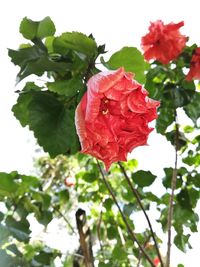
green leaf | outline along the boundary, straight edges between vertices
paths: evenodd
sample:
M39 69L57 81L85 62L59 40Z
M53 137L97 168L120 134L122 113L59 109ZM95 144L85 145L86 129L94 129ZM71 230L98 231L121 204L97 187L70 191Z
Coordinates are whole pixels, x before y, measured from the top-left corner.
M186 247L187 245L191 246L190 245L188 241L190 236L189 234L187 235L180 234L176 235L174 239L174 243L181 251L186 252Z
M129 72L133 72L135 75L135 79L139 82L143 84L145 83L145 76L144 72L146 69L146 65L143 56L140 51L136 48L132 47L124 47L119 51L113 54L108 61L104 65L108 68L114 70L119 68L120 67L124 67L125 71Z
M156 121L156 129L158 133L165 134L165 132L168 126L169 126L173 123L174 119L174 114L173 109L167 108L161 108L163 107L159 108L159 115Z
M7 254L5 250L1 249L0 250L0 260L1 258L0 263L0 267L8 267L15 266L17 266L12 264L15 264L15 260L14 259L11 255Z
M66 95L64 96L70 97L75 95L81 91L84 87L82 81L83 80L79 77L73 77L72 79L68 80L58 80L54 82L51 82L47 83L47 86L50 92L51 91L57 93L61 95Z
M59 200L62 204L66 204L69 200L70 197L69 192L67 189L63 189L65 190L61 190L58 194Z
M60 154L71 154L76 153L79 149L79 144L78 139L76 133L74 119L74 110L70 110L66 109L64 105L54 97L50 94L46 92L42 92L35 94L29 106L29 126L31 130L33 130L34 134L37 139L39 144L43 147L45 151L49 153L52 158Z
M200 116L200 94L199 92L195 92L194 96L191 102L191 103L184 107L184 110L189 118L192 120L195 125L197 125L197 120Z
M165 176L163 179L163 184L165 188L171 188L171 184L173 172L173 168L164 168ZM177 172L177 175L176 188L180 188L182 186L183 182L181 172L179 169Z
M121 261L125 260L127 258L127 254L123 248L122 246L115 246L114 251L113 249L112 255L113 259L117 259Z
M40 21L32 21L32 20L25 17L22 21L20 25L20 33L27 39L32 40L37 37L42 39L45 37L54 35L55 31L55 27L54 24L50 18L51 17L47 17Z
M20 30L19 28L20 33L24 36L24 38L31 40L34 39L37 33L38 24L40 23L33 21L32 20L27 18L26 16L22 21L20 25Z
M146 171L140 170L141 171L137 171L137 172L132 174L132 178L134 182L135 183L139 186L141 187L145 187L150 185L155 181L156 177L156 176L151 173L150 171Z
M112 226L107 227L107 235L108 239L113 240L111 239L116 239L116 236L118 236L118 232L116 228L117 227L115 227L111 225Z
M40 20L37 31L37 35L35 35L39 38L43 39L45 37L49 36L53 36L55 32L56 31L55 26L53 22L50 17L45 17L41 22Z
M8 216L6 219L6 225L11 234L19 241L28 242L30 238L29 234L32 232L29 229L29 222L24 217L23 220L17 221L11 216Z
M0 246L2 246L6 243L8 242L8 238L10 237L10 232L7 228L7 227L1 224L0 225Z
M89 183L91 183L97 180L97 175L95 173L91 172L85 172L82 177L83 180Z
M70 69L71 64L63 62L58 62L54 61L48 56L47 51L42 50L42 49L37 46L34 45L34 46L18 50L14 50L10 49L8 50L8 54L11 58L12 62L16 65L20 66L21 68L17 76L17 82L32 74L39 76L43 75L45 71L51 71L64 73Z
M135 209L135 205L131 203L127 204L125 204L123 208L123 211L126 216L130 216Z
M200 174L196 174L195 177L192 178L193 183L196 187L200 188Z
M10 174L2 172L0 172L0 195L5 196L9 196L15 193L18 189L19 185L14 181L12 173Z
M12 111L17 119L18 119L23 127L25 127L29 122L29 110L28 108L30 103L31 103L33 95L32 93L23 93L21 94L20 94L17 100L17 103L12 107Z
M97 53L97 47L96 43L92 38L88 37L84 34L79 32L68 32L64 33L60 36L54 39L53 45L56 52L66 55L69 48L70 49L80 53L86 56L91 57L95 56Z
M164 89L162 98L163 104L163 105L172 108L176 107L175 108L187 106L188 104L192 102L192 100L195 95L195 91L190 89L186 89L178 86L176 86L173 84L167 84Z
M37 217L38 222L42 224L46 227L51 221L53 219L53 215L51 211L43 210Z

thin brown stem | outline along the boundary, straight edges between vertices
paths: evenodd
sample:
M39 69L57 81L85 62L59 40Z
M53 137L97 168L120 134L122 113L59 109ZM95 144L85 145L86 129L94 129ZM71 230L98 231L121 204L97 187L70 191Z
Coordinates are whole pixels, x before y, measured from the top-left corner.
M126 171L121 163L122 162L118 162L118 166L119 165L122 172L131 190L137 201L139 205L139 206L143 212L148 224L151 234L152 237L154 242L155 248L161 264L161 267L165 267L164 266L160 252L158 246L155 235L153 229L152 225L149 218L141 201L140 198L138 191L134 188L132 183L129 177L126 172Z
M169 267L170 265L171 247L171 237L172 233L171 233L173 217L174 196L175 188L176 190L177 172L178 154L178 143L179 129L177 121L177 115L175 111L175 122L176 120L175 129L175 140L174 144L175 150L175 162L173 171L172 175L171 188L172 191L171 192L169 203L168 223L167 230L168 228L168 235L167 248L166 263L165 267Z
M53 208L54 208L56 212L57 210L57 212L63 219L67 224L74 234L77 234L74 229L73 227L66 217L59 209L60 208L58 208L54 206Z
M114 202L118 209L123 220L130 235L133 242L137 244L140 250L143 254L144 256L151 265L152 267L156 267L155 266L153 262L149 256L146 252L145 250L139 242L137 238L133 232L124 214L121 209L119 204L112 189L110 185L106 179L104 173L98 160L97 159L97 164L101 174L104 182L110 194L111 195Z
M102 219L102 215L103 209L102 211L103 201L104 203L103 199L101 203L100 213L99 220L97 226L97 234L99 242L101 253L103 257L104 255L103 246L101 238L101 232L100 234L101 228Z

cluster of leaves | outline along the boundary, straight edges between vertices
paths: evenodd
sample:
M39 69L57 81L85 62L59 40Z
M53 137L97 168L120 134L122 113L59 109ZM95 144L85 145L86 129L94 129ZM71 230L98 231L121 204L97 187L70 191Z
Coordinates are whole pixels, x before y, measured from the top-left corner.
M53 263L56 257L62 257L59 251L50 248L38 240L37 241L31 240L31 224L30 214L33 214L35 218L38 222L46 227L53 217L53 209L51 204L52 200L50 194L43 192L41 180L32 176L19 175L17 172L7 173L0 172L0 203L1 207L0 218L0 238L1 236L0 244L1 248L0 251L1 259L0 266L4 267L7 266L23 266L27 267L42 266L53 266Z

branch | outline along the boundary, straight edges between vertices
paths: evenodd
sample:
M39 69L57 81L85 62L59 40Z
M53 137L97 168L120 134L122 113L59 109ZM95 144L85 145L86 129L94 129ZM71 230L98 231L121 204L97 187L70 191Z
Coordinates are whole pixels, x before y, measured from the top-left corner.
M177 175L177 171L178 153L178 143L179 129L177 121L177 114L175 110L175 123L176 121L175 128L175 141L174 145L175 149L175 163L172 175L171 188L172 191L170 197L169 204L168 223L168 235L167 250L166 263L165 267L169 267L170 265L171 247L171 233L173 214L173 208L174 196L174 192L176 188Z
M135 241L140 250L143 254L152 267L156 267L155 266L153 262L149 256L146 252L145 250L140 244L137 238L133 232L127 220L120 207L114 194L110 185L107 181L106 179L103 171L98 160L97 159L97 164L101 174L104 182L109 192L112 197L114 202L118 209L124 222L129 233L133 242L134 245Z
M103 210L102 211L103 201L104 203L103 199L100 206L100 215L99 220L97 226L97 234L99 242L100 248L102 255L103 257L104 255L103 246L101 238L100 229L102 220L102 216Z
M63 219L67 224L74 234L77 234L74 229L73 227L66 217L60 210L58 210L60 209L55 206L53 206L53 207Z
M87 224L86 219L86 214L84 210L80 209L78 209L76 213L76 221L80 239L80 244L84 257L84 259L85 267L94 267L94 261L92 248L91 239L91 235L90 230Z
M161 267L165 267L164 266L161 256L156 239L153 229L152 225L148 216L140 199L139 193L138 192L133 186L130 179L127 174L126 171L121 163L122 162L118 162L118 166L119 165L122 172L123 173L126 180L128 184L140 207L143 212L148 224L154 243L157 253L158 256L161 264Z

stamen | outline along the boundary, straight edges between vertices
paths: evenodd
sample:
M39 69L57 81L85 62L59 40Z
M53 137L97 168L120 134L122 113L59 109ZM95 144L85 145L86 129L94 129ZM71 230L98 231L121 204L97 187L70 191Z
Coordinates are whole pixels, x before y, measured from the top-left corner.
M103 110L102 113L104 115L106 115L108 112L108 108L107 110Z

